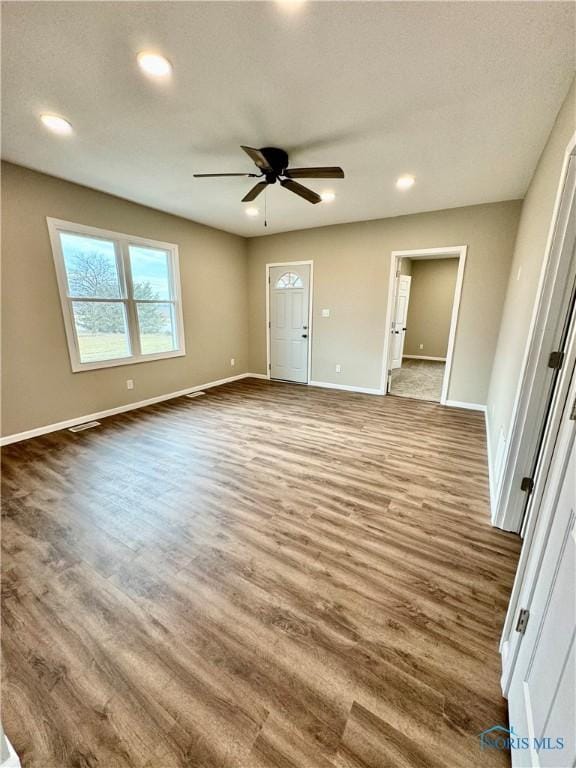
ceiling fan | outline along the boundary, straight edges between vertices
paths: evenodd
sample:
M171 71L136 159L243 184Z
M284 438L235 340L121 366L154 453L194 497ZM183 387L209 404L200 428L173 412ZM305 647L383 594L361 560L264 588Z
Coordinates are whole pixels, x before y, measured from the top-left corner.
M294 180L300 178L344 178L344 173L341 167L330 167L288 168L288 153L281 149L272 147L266 147L258 149L244 146L242 148L259 169L260 173L221 173L193 174L196 178L219 177L237 177L266 178L254 185L242 199L242 202L249 202L255 199L268 186L279 182L281 186L298 195L314 205L322 200L320 195Z

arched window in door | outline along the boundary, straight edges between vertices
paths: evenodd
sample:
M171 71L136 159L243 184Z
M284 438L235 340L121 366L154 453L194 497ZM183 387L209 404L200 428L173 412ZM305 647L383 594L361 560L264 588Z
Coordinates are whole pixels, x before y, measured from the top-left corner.
M283 289L302 288L303 284L302 280L297 274L290 272L286 272L276 281L275 287L279 289Z

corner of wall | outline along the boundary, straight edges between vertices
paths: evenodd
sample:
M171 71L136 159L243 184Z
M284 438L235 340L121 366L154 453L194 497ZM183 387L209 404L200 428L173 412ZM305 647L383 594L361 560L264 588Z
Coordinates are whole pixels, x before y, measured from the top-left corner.
M259 309L258 295L261 289L258 272L255 266L255 251L256 243L262 238L244 238L247 262L247 293L248 299L247 314L248 336L248 370L257 376L267 377L266 364L262 361L262 332L265 322L265 318Z
M494 414L494 409L489 400L485 410L486 430L487 458L489 482L491 520L492 525L495 525L502 473L507 441L503 425L496 427L493 422ZM499 435L495 439L495 433Z
M250 341L251 337L250 326L250 281L249 242L248 238L241 237L244 266L244 301L243 324L243 331L242 336L244 341L243 346L243 363L242 370L238 373L247 374L252 370L251 367Z

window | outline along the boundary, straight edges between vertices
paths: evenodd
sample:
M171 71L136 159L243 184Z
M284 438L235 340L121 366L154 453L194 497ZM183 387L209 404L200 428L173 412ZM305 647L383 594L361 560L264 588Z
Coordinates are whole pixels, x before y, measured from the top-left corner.
M277 281L275 287L280 289L287 288L303 288L303 283L300 277L294 273L288 272L282 275Z
M73 372L185 355L179 277L178 250L176 245L155 242L48 218L49 228L58 281Z

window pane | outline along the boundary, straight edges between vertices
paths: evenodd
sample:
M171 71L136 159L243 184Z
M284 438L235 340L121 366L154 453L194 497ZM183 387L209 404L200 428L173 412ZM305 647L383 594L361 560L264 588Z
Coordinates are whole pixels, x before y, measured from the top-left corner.
M134 299L145 300L171 300L169 261L169 252L162 250L130 245L129 250L134 295Z
M142 354L153 354L175 350L177 348L174 329L172 305L168 303L137 303L137 310L140 333L140 341Z
M127 357L131 355L126 319L125 308L122 303L80 301L73 303L73 312L79 344L81 363L87 363Z
M301 278L297 275L291 272L283 274L277 281L275 287L280 289L287 288L302 288L303 284Z
M69 295L75 297L108 298L121 298L121 289L117 266L114 242L70 233L60 232L60 239L68 283Z

